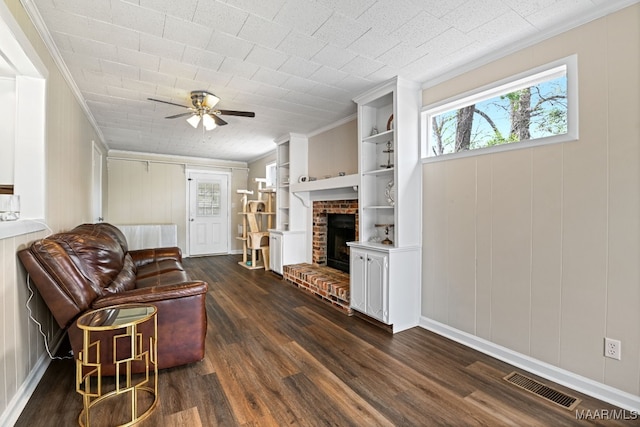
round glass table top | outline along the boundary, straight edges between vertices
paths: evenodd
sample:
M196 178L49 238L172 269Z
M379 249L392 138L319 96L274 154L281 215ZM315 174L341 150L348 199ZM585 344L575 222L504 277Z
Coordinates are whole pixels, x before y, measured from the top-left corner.
M108 330L122 328L143 322L149 319L155 314L157 310L155 306L146 304L125 304L89 311L78 318L77 322L78 328L85 329L98 330L103 329Z

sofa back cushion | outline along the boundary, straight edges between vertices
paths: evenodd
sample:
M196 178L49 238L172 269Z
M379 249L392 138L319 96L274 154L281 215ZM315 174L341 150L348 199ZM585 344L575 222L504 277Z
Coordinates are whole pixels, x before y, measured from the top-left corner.
M121 230L115 226L109 223L104 222L92 224L92 223L83 224L76 227L71 231L76 232L83 232L92 234L99 233L103 233L107 235L112 238L119 243L124 253L128 253L128 244L125 236Z
M64 327L79 314L89 309L95 299L107 295L135 288L136 267L130 255L122 250L126 245L126 240L122 244L107 227L94 227L90 224L84 224L68 232L58 233L33 243L25 254L19 254L25 266L60 326Z
M102 289L107 286L113 281L123 268L125 255L119 243L108 235L95 231L91 233L71 231L67 233L61 233L47 238L57 242L63 249L98 295L102 295Z

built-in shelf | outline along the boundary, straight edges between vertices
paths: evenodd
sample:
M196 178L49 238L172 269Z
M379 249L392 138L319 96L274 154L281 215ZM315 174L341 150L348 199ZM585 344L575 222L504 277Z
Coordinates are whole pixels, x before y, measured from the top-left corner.
M296 192L304 192L328 190L353 187L359 185L359 178L357 174L352 174L350 175L340 176L300 183L291 183L291 191Z
M238 215L275 215L275 212L238 212Z
M391 210L394 209L394 206L386 205L374 205L370 206L364 206L363 208L364 210L373 209L387 209Z
M386 168L368 171L363 172L362 174L365 175L381 175L389 173L393 173L394 169L393 167L389 168Z
M394 130L392 129L380 133L363 138L362 141L364 143L372 143L374 144L385 143L389 141L393 141L394 135Z

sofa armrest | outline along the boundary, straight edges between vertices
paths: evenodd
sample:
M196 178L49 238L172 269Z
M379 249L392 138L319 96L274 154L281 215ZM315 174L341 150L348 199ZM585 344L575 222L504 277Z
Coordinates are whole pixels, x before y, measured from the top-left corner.
M120 304L137 303L150 303L188 297L204 294L208 291L208 284L203 281L192 281L173 285L166 285L151 287L135 289L105 296L94 301L92 305L92 309L96 309Z
M164 247L162 248L145 249L137 250L132 250L128 252L131 256L136 266L140 266L154 262L157 262L168 259L182 262L182 258L181 249L178 247Z

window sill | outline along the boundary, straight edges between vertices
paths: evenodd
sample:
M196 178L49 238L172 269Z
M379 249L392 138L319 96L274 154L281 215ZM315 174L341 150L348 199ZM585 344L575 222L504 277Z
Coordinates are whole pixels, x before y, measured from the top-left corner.
M5 239L40 231L45 230L48 228L43 219L22 219L15 221L4 221L0 222L0 240Z

